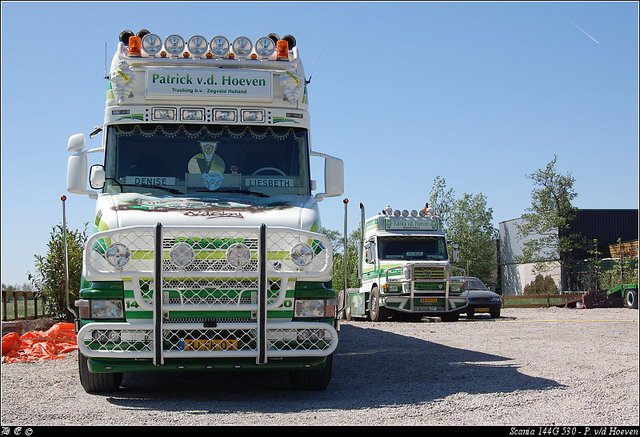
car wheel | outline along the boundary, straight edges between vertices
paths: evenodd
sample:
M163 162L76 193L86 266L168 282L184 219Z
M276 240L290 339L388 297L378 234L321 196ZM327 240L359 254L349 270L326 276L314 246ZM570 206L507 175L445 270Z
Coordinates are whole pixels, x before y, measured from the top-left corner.
M500 316L500 309L493 311L490 312L490 316L493 318L499 318Z

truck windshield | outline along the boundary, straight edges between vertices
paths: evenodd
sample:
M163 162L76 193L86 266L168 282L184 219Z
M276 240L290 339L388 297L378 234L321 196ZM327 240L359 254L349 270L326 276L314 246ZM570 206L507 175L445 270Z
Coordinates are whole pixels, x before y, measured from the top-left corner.
M155 195L176 195L209 196L213 193L234 193L264 197L280 195L310 195L309 184L308 136L306 130L279 127L157 124L110 125L107 130L105 169L107 178L104 191L112 194L126 192Z
M444 260L448 259L445 239L441 237L431 237L427 236L423 237L411 236L389 236L387 237L379 237L378 242L379 258L390 260Z

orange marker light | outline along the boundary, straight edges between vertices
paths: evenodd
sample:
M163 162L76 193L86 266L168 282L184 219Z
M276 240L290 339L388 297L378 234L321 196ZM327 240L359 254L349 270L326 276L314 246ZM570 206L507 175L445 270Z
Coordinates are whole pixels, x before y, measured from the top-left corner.
M131 36L129 39L129 43L128 56L133 57L141 57L141 38L136 36Z
M284 40L279 40L277 43L277 53L276 57L278 61L287 61L289 60L288 47L288 42Z

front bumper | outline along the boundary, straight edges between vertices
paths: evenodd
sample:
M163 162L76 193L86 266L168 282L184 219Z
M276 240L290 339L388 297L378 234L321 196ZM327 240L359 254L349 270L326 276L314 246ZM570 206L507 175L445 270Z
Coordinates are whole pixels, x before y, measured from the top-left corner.
M296 281L319 283L328 281L331 274L332 249L329 240L322 235L302 230L278 227L233 227L139 226L95 233L87 242L84 256L85 278L94 281L123 281L127 285L124 289L124 303L127 322L113 321L99 321L86 323L79 329L77 337L79 351L93 362L114 359L144 365L147 361L160 368L165 368L165 360L252 360L256 365L265 366L269 361L297 358L323 360L337 348L338 336L330 317L320 321L292 321ZM304 265L297 263L292 248L305 244L314 253ZM241 266L234 265L235 259L230 255L233 247L243 246L246 263ZM119 267L109 258L112 248L117 246L126 259ZM326 299L326 291L300 293L307 299ZM190 257L182 257L175 249L190 253Z
M390 310L406 313L430 315L438 316L463 311L467 305L467 299L463 297L422 297L400 296L386 296L384 299L386 308Z

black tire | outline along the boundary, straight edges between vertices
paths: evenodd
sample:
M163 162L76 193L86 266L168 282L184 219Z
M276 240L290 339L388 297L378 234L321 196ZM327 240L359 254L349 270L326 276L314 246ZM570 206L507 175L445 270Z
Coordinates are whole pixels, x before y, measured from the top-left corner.
M380 306L380 295L378 287L374 287L370 293L369 308L369 314L371 321L375 322L387 320L389 317L389 312L387 308Z
M444 322L454 322L459 320L459 317L460 313L458 312L454 312L456 313L451 313L444 315L441 316L441 321Z
M627 291L624 297L624 303L626 307L633 309L638 309L638 299L637 290L627 290Z
M493 318L499 318L501 313L501 311L499 308L498 310L492 311L490 312L490 316Z
M326 368L319 370L297 370L289 372L290 382L295 390L314 391L326 389L330 381L332 368L333 353L327 357L325 367Z
M79 374L81 385L87 393L95 393L112 392L118 390L123 380L123 373L94 373L89 371L88 364L88 358L80 353L78 353Z

